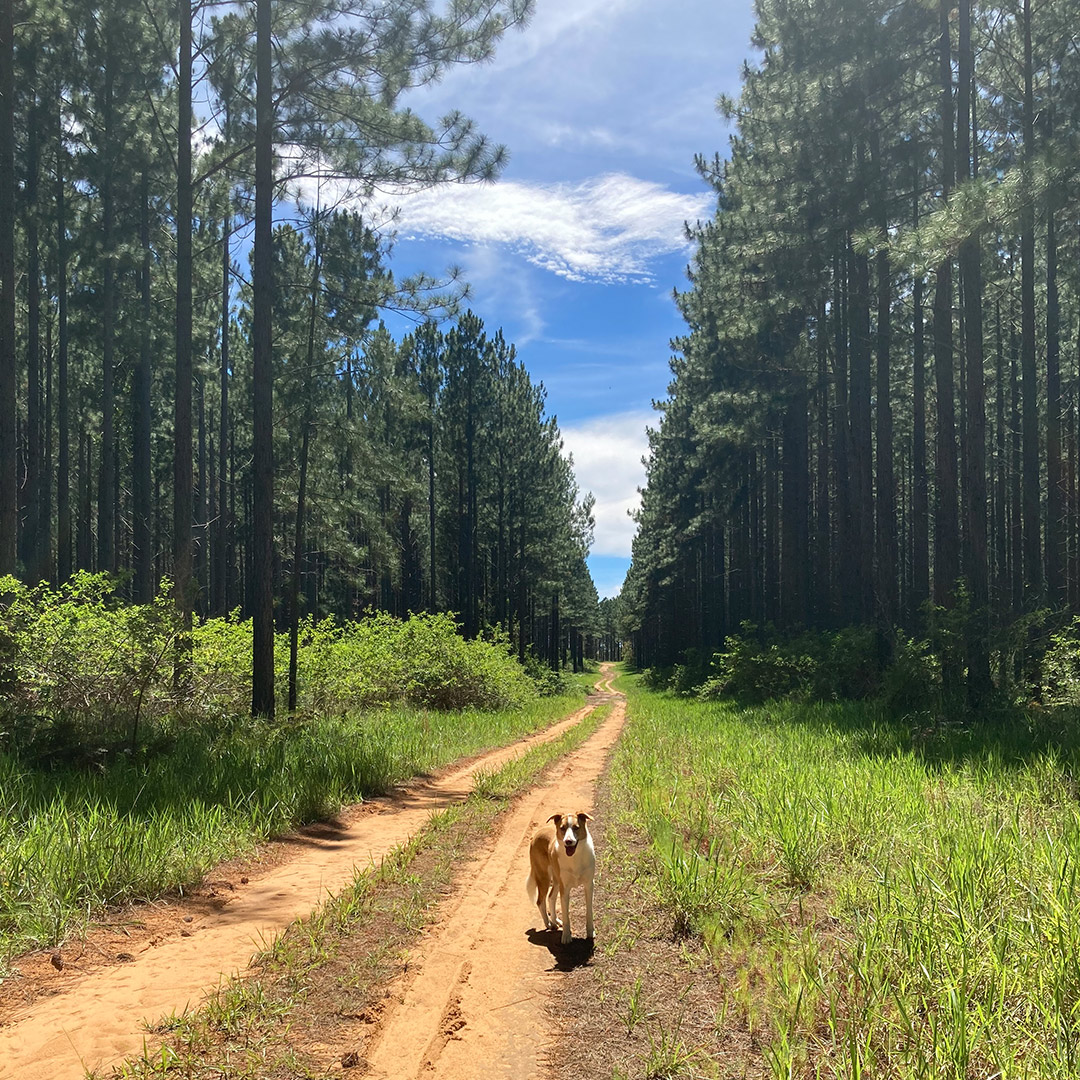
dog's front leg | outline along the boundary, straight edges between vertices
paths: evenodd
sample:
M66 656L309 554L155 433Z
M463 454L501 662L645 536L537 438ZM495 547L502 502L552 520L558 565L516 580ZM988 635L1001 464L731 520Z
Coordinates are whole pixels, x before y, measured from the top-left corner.
M572 939L569 912L569 888L562 886L560 891L562 922L562 935L561 940L562 944L569 944Z
M586 935L587 939L592 940L594 936L593 901L593 881L590 877L584 883L586 906Z

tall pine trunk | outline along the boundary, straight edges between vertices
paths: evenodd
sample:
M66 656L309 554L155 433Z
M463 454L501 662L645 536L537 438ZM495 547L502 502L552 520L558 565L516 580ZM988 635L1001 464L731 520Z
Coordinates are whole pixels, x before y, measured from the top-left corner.
M55 195L57 268L57 417L58 441L57 502L57 581L63 584L72 573L72 545L73 537L71 504L69 346L68 307L68 254L64 157L63 111L59 80L56 89L57 105Z
M937 399L937 422L935 463L936 483L934 546L934 598L937 605L950 606L954 599L954 589L960 570L957 459L957 446L955 426L952 263L948 258L937 266L933 307L934 368ZM941 138L941 189L943 201L949 197L953 183L953 118L951 49L949 23L950 0L940 0L940 60L942 125Z
M847 550L851 560L851 568L857 582L854 608L844 613L848 621L867 624L874 618L873 582L874 520L871 424L871 373L869 267L867 255L852 251L852 279L850 313L851 366L850 397L852 500L852 544Z
M40 112L34 87L36 80L35 62L31 59L27 75L31 83L31 99L28 121L26 170L24 187L26 250L26 296L27 306L26 329L27 395L26 461L24 483L26 516L24 526L23 557L28 577L32 580L42 580L41 538L39 534L42 471L41 460L42 419L41 354L40 339L41 317L41 278L38 193L40 148L39 129Z
M1040 475L1036 360L1035 229L1034 204L1030 194L1024 199L1021 214L1020 255L1021 261L1021 370L1022 408L1023 570L1026 607L1037 606L1043 595L1040 524ZM1034 150L1034 112L1030 0L1023 1L1024 75L1023 128L1023 158L1026 183L1030 190Z
M180 36L178 94L176 240L177 247L175 328L174 473L173 510L174 600L182 631L178 640L176 671L178 682L186 680L191 648L190 635L195 596L193 570L192 354L192 162L191 132L192 110L192 0L179 0Z
M786 627L807 627L809 620L809 605L811 554L809 548L809 496L808 427L809 398L805 385L800 383L784 411L782 445L782 491L783 507L782 522L781 567L783 622Z
M256 24L255 232L253 278L253 483L251 577L253 640L252 714L272 718L274 714L273 536L273 434L272 307L274 286L272 257L273 139L271 0L256 0Z
M1067 603L1066 571L1067 555L1064 522L1064 503L1061 436L1060 307L1057 277L1057 258L1056 192L1051 188L1046 201L1046 358L1047 384L1046 458L1047 468L1046 509L1046 550L1045 555L1047 600L1052 607L1061 608ZM1046 112L1046 134L1048 143L1053 139L1053 105Z
M151 256L149 221L149 174L144 170L141 189L140 232L142 255L139 276L141 308L141 325L139 329L139 356L135 374L132 474L133 518L134 594L137 602L147 604L153 599L154 575L151 439L152 417L151 394L151 332L152 320L151 279Z
M218 446L218 495L214 542L212 546L211 597L211 613L220 616L228 610L228 553L231 524L228 509L229 384L230 284L231 259L230 246L232 217L227 209L223 216L222 233L220 360L220 404Z
M898 551L892 405L891 398L891 318L892 284L890 260L886 249L882 247L875 255L877 296L876 373L876 471L877 589L878 617L885 630L891 631L897 619L899 610ZM888 229L885 177L881 161L880 138L875 128L870 139L876 225L885 236Z
M14 87L14 0L0 0L0 574L14 573L16 569L18 511L16 477L17 433L16 392L15 275L14 246L15 242Z
M986 432L981 251L981 237L977 232L962 242L959 254L963 296L965 352L967 447L964 482L966 576L971 601L971 623L967 634L968 699L975 706L985 698L990 689L987 532L987 506L985 449ZM959 17L958 155L962 177L973 178L971 135L974 119L970 110L974 73L970 34L970 0L960 0Z

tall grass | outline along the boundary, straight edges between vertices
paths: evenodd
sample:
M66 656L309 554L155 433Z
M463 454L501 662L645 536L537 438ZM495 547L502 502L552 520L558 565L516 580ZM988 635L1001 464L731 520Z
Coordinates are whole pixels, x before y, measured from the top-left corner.
M700 934L724 977L718 1013L752 1031L762 1048L754 1067L774 1076L969 1078L1056 1078L1080 1076L1080 813L1076 779L1080 774L1080 735L1070 724L1051 734L1015 717L977 728L917 731L864 705L771 704L752 709L675 699L631 688L631 718L615 760L615 783L652 837L660 885L677 932Z
M214 722L155 720L146 734L150 750L135 757L121 753L99 763L37 769L0 750L0 962L31 947L55 944L78 930L101 908L130 899L154 896L192 882L219 860L252 851L257 842L301 822L326 816L343 804L383 791L400 780L541 728L583 702L580 689L568 696L536 700L516 710L441 712L401 709L254 725L249 719Z

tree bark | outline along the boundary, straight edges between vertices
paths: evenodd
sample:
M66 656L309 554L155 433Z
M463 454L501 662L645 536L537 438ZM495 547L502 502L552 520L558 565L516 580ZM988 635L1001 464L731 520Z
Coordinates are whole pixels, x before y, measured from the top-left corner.
M1023 564L1025 607L1037 607L1043 596L1040 523L1040 476L1036 357L1035 247L1034 203L1030 195L1031 172L1034 152L1034 112L1030 0L1023 1L1024 75L1023 128L1023 160L1029 195L1024 201L1021 217L1020 253L1021 263L1021 359L1023 475Z
M181 627L176 658L176 676L179 683L185 682L190 661L192 616L195 598L192 540L193 503L192 419L192 186L191 131L192 109L192 0L179 0L179 24L180 33L178 95L176 240L177 248L175 333L175 364L173 509L174 601Z
M138 362L135 373L132 494L133 502L134 593L136 602L145 604L152 601L154 590L154 560L152 522L152 473L151 450L152 411L151 398L151 254L149 224L149 176L144 170L142 181L140 224L140 236L142 251L139 279L141 306L141 319Z
M58 440L57 505L57 579L60 584L70 579L72 569L72 525L70 475L70 398L69 375L68 282L68 255L64 161L63 107L60 103L60 86L58 82L57 89L56 165L55 186L57 266L57 418Z
M946 259L937 267L933 308L933 333L935 380L937 397L935 539L934 548L934 600L939 606L951 606L954 600L954 589L960 573L957 460L957 444L955 427L952 265L951 260ZM942 199L946 200L951 192L954 178L953 149L952 71L949 20L950 0L941 0L940 11L941 36L940 42L941 108L942 117L941 176Z
M272 261L273 135L271 27L271 0L256 0L256 71L255 226L253 280L253 481L252 561L253 662L252 715L274 717L273 537L273 470L272 437L273 433L272 308L274 286Z
M981 254L981 236L976 233L962 242L959 254L962 281L965 340L965 353L967 445L964 482L966 577L970 596L971 612L966 645L968 674L967 685L969 704L979 705L991 689L989 650L989 586L987 554L986 430ZM973 117L970 112L974 74L970 35L970 0L960 0L959 20L958 154L962 176L974 178L970 139Z
M14 0L0 0L0 574L15 574L17 558L17 527L18 511L16 477L17 435L16 390L15 275L14 245L15 239L14 90Z

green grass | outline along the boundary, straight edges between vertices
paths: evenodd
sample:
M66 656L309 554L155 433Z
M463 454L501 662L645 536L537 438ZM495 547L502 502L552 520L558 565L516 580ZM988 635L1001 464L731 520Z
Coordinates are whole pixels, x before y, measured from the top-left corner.
M584 703L579 687L565 697L540 699L516 710L440 712L394 709L335 718L286 721L272 726L242 722L162 724L150 740L155 750L134 760L122 754L110 760L65 768L35 770L0 752L0 964L27 949L55 944L80 931L102 908L128 900L152 897L190 884L221 859L252 852L258 842L300 823L330 815L341 805L382 791L405 778L535 731Z
M1015 716L978 728L913 729L866 706L775 703L751 709L688 701L646 692L623 680L631 695L629 723L615 758L613 784L623 789L652 840L657 886L676 932L700 939L721 974L718 1014L750 1035L745 1066L775 1077L1059 1078L1080 1076L1080 826L1078 734L1068 725L1051 733Z

